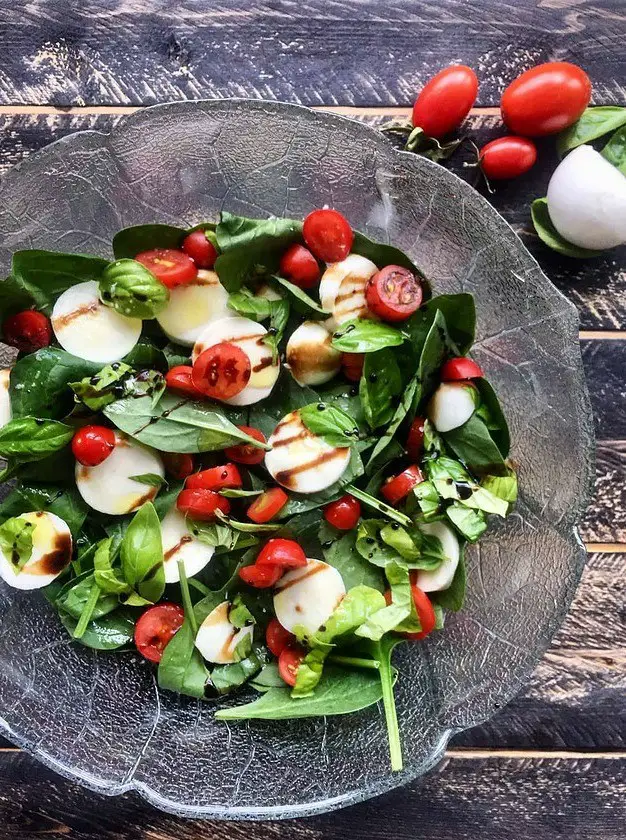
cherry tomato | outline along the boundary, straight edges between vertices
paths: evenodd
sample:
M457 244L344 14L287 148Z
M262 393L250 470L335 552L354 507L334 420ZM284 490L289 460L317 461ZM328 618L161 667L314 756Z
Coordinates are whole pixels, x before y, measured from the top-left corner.
M255 465L259 464L264 460L265 454L264 450L246 443L228 447L224 451L225 455L231 460L246 465ZM266 439L262 432L255 428L247 426L238 426L239 430L262 443L266 443Z
M216 511L220 511L226 515L230 512L230 504L229 500L215 492L210 490L198 489L184 489L179 494L177 498L177 507L180 512L191 517L193 519L212 522L216 520Z
M351 249L354 235L349 223L343 215L334 209L321 209L311 212L305 219L303 225L303 236L307 245L317 259L330 263L341 261L347 257Z
M202 352L197 358L192 369L192 381L195 387L209 397L218 400L230 399L241 392L246 386L251 376L251 365L249 356L238 346L227 342L222 342Z
M288 501L288 495L280 488L276 487L266 491L255 499L247 511L247 516L253 521L259 524L267 522L274 518L285 505Z
M143 264L162 284L171 289L177 286L188 284L197 278L197 267L191 258L181 250L171 249L154 249L139 253L134 259Z
M176 633L181 627L184 621L184 610L179 605L172 603L161 603L145 610L139 618L135 626L134 636L135 644L139 653L146 659L155 663L159 663L166 647Z
M293 540L281 538L275 538L269 540L261 550L256 559L256 565L261 566L277 566L283 569L288 569L301 567L307 565L307 559L305 553L299 544Z
M458 381L483 377L484 373L478 364L471 359L466 357L457 357L444 363L441 369L440 374L441 380L444 382Z
M196 400L202 400L206 399L206 395L196 388L192 380L192 366L180 365L171 368L165 376L166 385L168 389L181 396Z
M282 569L277 566L259 566L254 564L249 566L244 567L239 570L239 577L246 583L256 588L272 588L282 575Z
M414 127L421 127L427 136L440 138L452 132L466 118L476 99L478 91L478 80L473 70L465 65L454 65L441 71L426 84L419 94L414 104L412 119Z
M185 486L188 489L203 489L217 491L229 488L242 488L242 480L241 475L237 467L233 464L228 463L222 466L213 467L193 474L188 477Z
M435 628L436 622L436 618L433 606L426 594L414 584L412 582L411 589L413 599L422 630L420 632L412 633L408 632L401 634L408 640L418 640L426 637ZM392 604L392 597L391 593L388 589L384 594L387 605Z
M365 355L361 353L351 353L343 352L341 361L343 373L349 381L356 382L360 380L362 373L365 359Z
M425 418L420 417L416 417L411 426L408 433L406 446L409 457L416 461L420 458L423 448Z
M297 671L302 661L306 655L306 651L298 645L292 645L284 649L281 653L278 659L278 664L279 674L286 684L292 687L296 684Z
M281 625L277 618L272 618L269 623L266 630L266 643L268 648L273 655L279 657L283 650L288 647L294 645L296 641L296 637Z
M163 452L161 455L167 474L173 478L179 480L185 479L193 473L195 468L193 457L189 454L179 453L167 453Z
M182 245L182 249L193 261L198 268L205 269L213 268L218 253L214 243L207 236L203 230L196 230L187 235L183 241Z
M523 137L509 136L496 139L486 144L480 151L479 156L480 165L484 173L489 179L496 180L515 178L527 172L535 164L537 157L537 149L532 140Z
M399 266L390 265L377 272L368 281L366 288L366 300L368 308L377 316L383 320L395 322L405 320L417 310L421 304L423 295L421 285L413 273L407 269Z
M49 319L42 313L32 310L25 310L7 318L2 325L3 340L6 344L16 348L22 352L29 353L50 345L52 338L52 329Z
M81 465L93 467L102 463L113 451L115 447L115 435L112 429L98 425L87 425L78 430L72 438L71 447L75 458Z
M408 494L415 486L423 481L423 476L420 469L417 465L411 465L400 474L387 480L382 486L380 491L383 497L391 504L396 504L408 495Z
M502 120L513 133L532 137L550 135L561 131L576 122L588 105L591 97L591 81L585 72L575 65L565 62L548 62L529 69L516 78L505 90L501 99Z
M309 289L316 285L320 278L320 268L317 261L311 252L302 245L295 243L283 254L280 263L280 275L286 278L299 287L303 289Z
M327 522L339 530L350 530L357 526L361 513L361 506L358 500L348 494L329 504L324 507L324 516Z

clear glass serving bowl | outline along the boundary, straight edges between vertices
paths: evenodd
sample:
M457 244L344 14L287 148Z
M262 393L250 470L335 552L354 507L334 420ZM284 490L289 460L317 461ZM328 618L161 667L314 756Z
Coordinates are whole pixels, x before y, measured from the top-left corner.
M180 224L216 218L222 208L244 215L301 217L326 203L343 211L356 229L405 249L431 280L437 293L467 291L476 295L479 334L474 354L500 393L510 424L522 495L516 511L505 523L494 521L480 545L469 550L469 598L464 612L447 617L445 632L397 650L397 702L406 769L397 775L390 773L383 713L377 706L347 717L279 722L218 723L212 718L216 705L242 702L234 698L202 703L157 690L154 669L134 655L97 654L71 643L45 599L0 585L0 731L58 772L95 790L113 795L134 789L158 807L184 816L235 819L289 817L327 811L387 791L427 771L440 759L451 734L487 719L518 690L549 644L570 603L586 557L575 527L588 501L592 472L593 434L590 407L580 359L577 310L551 284L508 225L478 193L443 168L415 155L396 152L379 133L357 122L295 106L255 101L213 101L156 106L127 117L108 134L86 131L58 141L7 174L0 184L0 261L7 272L13 250L42 248L110 255L111 238L121 227L156 220Z

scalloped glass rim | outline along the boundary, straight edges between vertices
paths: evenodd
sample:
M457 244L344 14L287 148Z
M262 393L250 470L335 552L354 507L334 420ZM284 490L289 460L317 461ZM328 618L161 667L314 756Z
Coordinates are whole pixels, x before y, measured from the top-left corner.
M480 548L469 553L470 598L466 612L449 618L446 632L418 648L405 646L399 656L398 708L405 749L405 771L394 775L387 770L383 720L376 707L347 718L225 727L210 720L211 703L203 706L156 691L151 673L130 658L103 657L96 668L89 652L69 646L45 604L0 586L0 664L0 726L9 738L56 771L98 792L114 795L134 790L161 809L183 816L228 819L272 819L311 815L358 802L415 779L438 763L452 734L486 719L518 690L547 647L570 606L586 557L575 528L590 499L593 479L593 432L590 406L580 358L577 309L556 290L501 216L465 182L428 160L394 150L378 132L357 121L292 105L254 100L214 100L154 106L124 118L108 133L80 132L50 144L0 180L0 258L7 267L12 251L25 246L110 254L110 235L125 225L156 220L193 223L214 216L223 207L246 215L299 215L328 201L346 213L356 228L405 249L434 282L436 292L471 290L477 298L480 331L475 354L498 388L510 419L522 490L518 511L505 523L495 523ZM33 627L49 631L52 641L40 647ZM52 686L65 702L51 716ZM276 792L276 778L290 780Z

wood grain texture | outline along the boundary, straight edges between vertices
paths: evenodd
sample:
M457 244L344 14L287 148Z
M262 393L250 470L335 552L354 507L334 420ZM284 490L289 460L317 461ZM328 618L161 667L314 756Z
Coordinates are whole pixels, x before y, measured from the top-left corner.
M596 483L594 495L580 528L581 537L587 542L608 543L626 543L626 441L598 441L596 453Z

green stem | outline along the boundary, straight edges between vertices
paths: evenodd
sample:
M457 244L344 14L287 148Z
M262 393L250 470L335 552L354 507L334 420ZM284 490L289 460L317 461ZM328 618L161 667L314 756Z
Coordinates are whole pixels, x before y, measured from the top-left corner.
M199 592L204 596L207 596L211 591L208 587L193 578L188 581L188 584Z
M380 670L380 661L374 659L339 655L338 655L328 657L328 662L349 667L354 667L375 670Z
M391 767L394 772L402 770L403 766L402 750L393 687L393 672L389 656L380 649L380 674L383 696L383 700L389 743Z
M352 485L349 485L345 488L346 492L363 502L367 506L371 507L391 519L406 527L412 526L412 520L406 515L396 510L382 501Z
M76 639L82 638L91 620L95 608L100 596L101 592L100 588L95 583L90 590L89 597L84 607L77 625L72 636Z
M179 559L178 566L183 605L186 617L193 632L194 639L198 632L198 626L190 593L188 581L183 560Z

